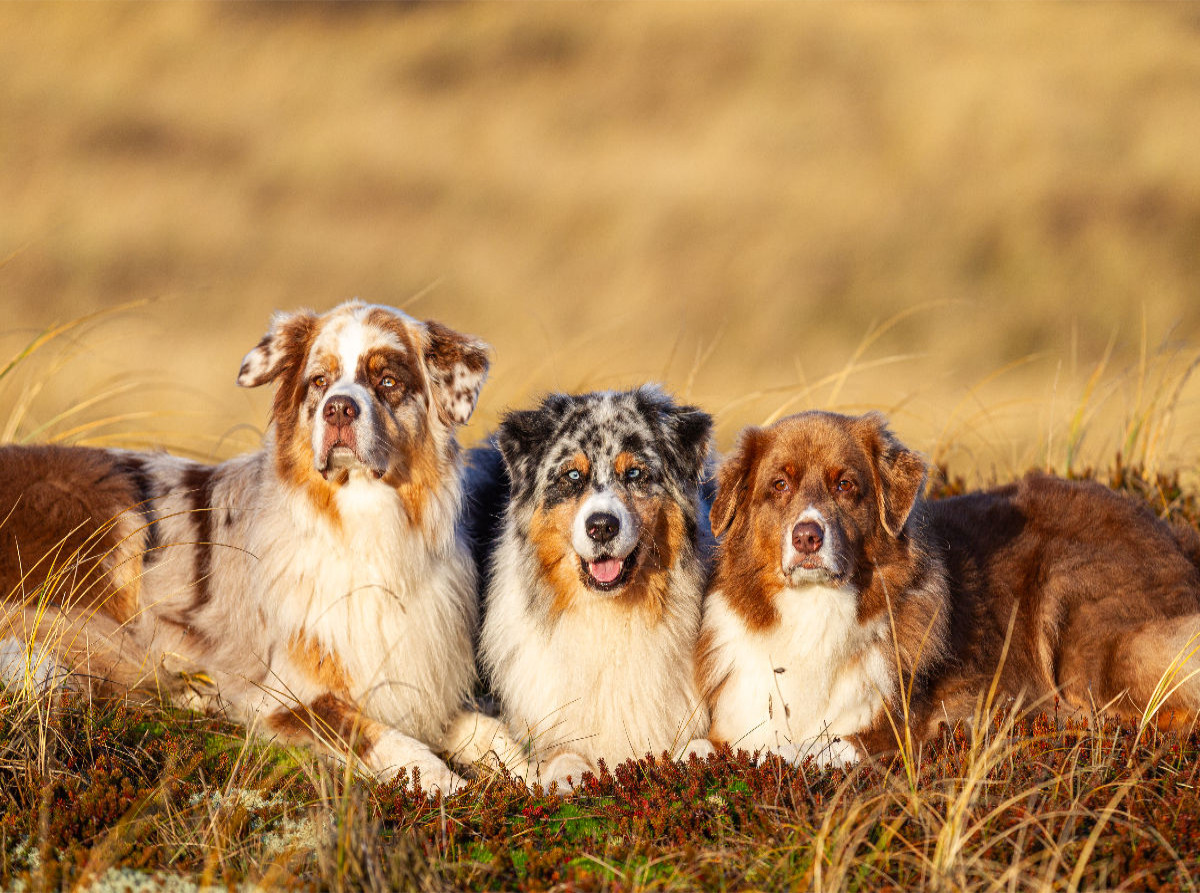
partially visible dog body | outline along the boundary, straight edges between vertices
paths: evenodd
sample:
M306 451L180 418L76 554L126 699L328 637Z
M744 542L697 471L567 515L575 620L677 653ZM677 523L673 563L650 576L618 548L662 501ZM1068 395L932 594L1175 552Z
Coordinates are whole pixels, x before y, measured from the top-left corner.
M241 386L277 385L265 449L212 467L159 453L46 446L0 448L0 635L46 651L80 683L100 693L152 693L182 704L218 709L262 732L343 754L353 751L367 768L386 776L402 768L419 769L424 783L447 790L460 780L433 751L473 746L500 728L462 709L475 680L473 638L477 616L474 567L459 527L461 488L456 428L468 420L487 371L487 345L433 322L421 323L392 308L350 302L324 314L278 314L262 341L246 356L237 381ZM481 755L476 748L459 755L468 763Z
M1200 678L1190 678L1200 659L1188 662L1200 647L1200 537L1193 529L1160 521L1145 507L1100 485L1034 474L1006 487L939 501L922 501L926 463L896 440L879 414L855 417L812 411L744 432L737 449L720 468L712 516L714 533L723 534L699 648L712 714L712 740L835 765L896 748L906 716L915 741L931 735L942 722L968 721L995 678L1000 696L1028 709L1046 707L1057 697L1078 709L1106 708L1123 717L1141 719L1161 678L1175 665L1182 683L1157 714L1161 722L1192 721L1200 712Z
M699 630L706 566L699 542L698 491L709 447L711 417L694 407L678 405L656 388L645 387L631 391L549 396L537 409L508 413L495 437L512 487L492 562L481 639L481 659L510 729L531 738L536 777L544 783L576 781L602 759L612 764L666 750L677 756L706 731L708 719L695 674L694 649Z

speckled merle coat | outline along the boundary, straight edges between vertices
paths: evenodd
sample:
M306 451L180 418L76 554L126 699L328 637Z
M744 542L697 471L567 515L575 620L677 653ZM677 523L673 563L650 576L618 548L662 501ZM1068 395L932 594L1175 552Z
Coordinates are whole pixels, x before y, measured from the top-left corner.
M449 750L469 764L502 733L493 723L461 708L475 681L473 642L477 613L474 567L459 528L461 478L455 430L470 416L488 367L486 344L433 322L421 322L391 308L350 302L321 315L307 311L280 314L241 366L238 385L276 386L268 439L261 450L212 466L164 454L62 447L0 447L0 675L21 675L25 656L44 667L58 663L95 691L154 692L176 702L216 709L263 732L341 753L353 748L361 764L382 775L419 767L425 784L451 789L459 780L432 750Z
M707 526L701 529L698 510L699 487L709 449L711 417L695 407L681 406L657 388L547 397L537 409L508 413L494 438L511 484L509 501L491 560L480 656L512 730L529 735L542 782L578 777L601 758L612 764L666 750L678 755L706 731L708 719L696 682L694 655L705 583ZM476 456L476 469L487 469L487 457Z

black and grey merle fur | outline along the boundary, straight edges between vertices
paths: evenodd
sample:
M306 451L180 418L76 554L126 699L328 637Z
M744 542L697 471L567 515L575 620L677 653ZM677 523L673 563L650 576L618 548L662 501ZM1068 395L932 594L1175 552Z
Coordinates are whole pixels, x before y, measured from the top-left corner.
M472 454L472 491L487 494L487 481L503 470L510 484L499 536L489 562L480 658L512 730L529 734L542 781L576 779L600 759L613 763L667 750L676 755L706 731L708 718L696 683L694 661L711 535L699 504L712 427L711 416L695 407L680 405L655 386L626 391L547 396L537 409L509 412L496 433L493 452ZM479 504L477 537L486 540L487 517L498 510Z

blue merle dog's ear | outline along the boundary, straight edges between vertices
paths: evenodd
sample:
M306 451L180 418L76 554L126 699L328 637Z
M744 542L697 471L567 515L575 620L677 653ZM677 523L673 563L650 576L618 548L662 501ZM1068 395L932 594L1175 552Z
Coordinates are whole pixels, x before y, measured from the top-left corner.
M537 409L509 411L503 418L495 434L495 441L507 468L514 495L522 494L531 489L535 480L537 467L547 447L552 440L571 402L567 396L558 394L548 396Z
M236 383L243 387L257 387L272 381L288 371L298 370L303 366L309 346L316 331L318 318L312 311L303 310L292 313L281 312L274 314L269 328L257 345L244 357Z
M702 479L710 450L713 421L708 413L694 406L677 404L666 394L654 387L645 387L638 390L638 401L643 413L651 416L661 429L674 465L680 470L682 479L696 484Z

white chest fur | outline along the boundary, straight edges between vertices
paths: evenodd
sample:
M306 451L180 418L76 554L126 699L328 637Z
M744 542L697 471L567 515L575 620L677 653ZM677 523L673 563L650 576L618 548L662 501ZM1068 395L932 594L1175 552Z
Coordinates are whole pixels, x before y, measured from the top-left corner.
M824 741L866 729L895 687L894 667L889 663L889 628L886 616L862 626L856 618L857 599L851 590L816 585L784 590L775 598L781 621L764 631L751 631L731 609L721 591L711 594L704 623L714 642L716 678L726 677L713 712L712 735L749 750L764 748L792 756L819 751Z
M451 533L441 545L430 543L430 533L411 528L393 493L383 488L350 482L339 499L340 526L313 518L303 505L281 505L276 508L292 523L293 548L259 549L257 567L263 589L274 593L279 617L272 619L285 639L303 635L340 660L352 685L352 695L367 715L425 740L434 740L467 693L474 677L471 641L475 620L474 577L467 554Z
M652 622L642 613L599 595L551 620L531 609L528 576L510 540L501 544L481 642L483 656L514 732L531 734L536 754L568 750L592 761L602 757L611 766L624 760L681 748L706 730L707 716L694 678L693 646L700 623L701 581L681 572L672 582L673 601L665 615Z

